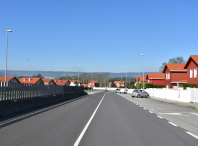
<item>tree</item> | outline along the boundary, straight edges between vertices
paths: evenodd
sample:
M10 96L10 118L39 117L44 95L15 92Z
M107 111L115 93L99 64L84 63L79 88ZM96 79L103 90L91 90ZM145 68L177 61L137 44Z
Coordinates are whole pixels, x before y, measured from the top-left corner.
M117 87L113 81L112 80L111 84L112 82L111 87Z
M176 58L169 59L168 63L178 63L179 64L186 63L186 61L182 58L184 57L174 57ZM161 67L160 65L159 72L162 72L166 64L166 62L165 62L161 64L163 65Z
M38 75L33 75L32 78L39 78L43 79L45 77L40 74L36 74Z

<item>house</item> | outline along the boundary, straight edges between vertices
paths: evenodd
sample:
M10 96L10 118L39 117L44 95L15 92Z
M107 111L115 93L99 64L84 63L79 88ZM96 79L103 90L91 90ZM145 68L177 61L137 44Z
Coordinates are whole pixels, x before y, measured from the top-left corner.
M42 79L42 80L45 86L46 85L56 85L56 84L53 79Z
M136 77L135 80L135 87L138 82L138 77Z
M12 76L8 76L7 78L7 82L10 83L19 83L19 80L16 78ZM5 77L4 76L0 76L0 85L1 87L4 81L5 83Z
M99 87L99 82L98 81L90 80L88 83L88 87Z
M148 82L149 83L153 83L153 85L165 85L165 73L147 73L146 79Z
M117 88L122 87L124 87L124 83L120 81L114 81L114 85L115 84Z
M79 86L83 83L81 81L75 80L69 80L70 82L70 86ZM79 83L78 84L78 82L79 82Z
M184 69L187 69L187 83L193 83L198 84L197 72L198 70L198 55L191 55L186 63L184 67Z
M81 84L81 86L88 87L88 84Z
M138 79L138 83L142 83L145 82L143 83L147 82L146 77L145 75L143 79L143 76L139 76ZM143 80L144 78L144 82Z
M70 81L68 80L54 80L55 84L61 86L70 86Z
M42 84L43 82L41 78L21 78L19 81L22 83L35 84Z
M187 81L187 69L184 69L185 64L171 64L167 63L164 68L163 71L164 74L165 72L165 87L168 88L176 88L181 87L179 86L183 83L186 83Z

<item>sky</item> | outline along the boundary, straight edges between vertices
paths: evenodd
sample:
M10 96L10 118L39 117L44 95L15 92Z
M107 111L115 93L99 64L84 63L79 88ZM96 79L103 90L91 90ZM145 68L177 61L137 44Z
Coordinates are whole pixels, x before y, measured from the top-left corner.
M81 72L143 72L143 56L140 55L144 53L144 71L149 72L158 72L160 67L163 62L168 62L169 59L180 56L187 60L190 55L198 55L198 0L41 0L22 0L18 1L14 0L0 1L0 59L0 70L5 70L6 54L6 30L13 30L8 35L8 70L45 71L78 71L78 64Z

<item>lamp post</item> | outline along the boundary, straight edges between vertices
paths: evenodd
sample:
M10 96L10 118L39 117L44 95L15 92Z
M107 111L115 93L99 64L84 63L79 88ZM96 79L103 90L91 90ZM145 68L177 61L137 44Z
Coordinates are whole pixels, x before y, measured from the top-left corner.
M141 54L142 57L143 55L143 90L144 88L144 54Z
M6 30L6 62L5 75L5 83L7 83L7 55L8 41L8 32L12 32L12 30Z
M127 71L126 73L126 89L127 87Z
M78 65L78 87L79 85L79 69L80 65Z

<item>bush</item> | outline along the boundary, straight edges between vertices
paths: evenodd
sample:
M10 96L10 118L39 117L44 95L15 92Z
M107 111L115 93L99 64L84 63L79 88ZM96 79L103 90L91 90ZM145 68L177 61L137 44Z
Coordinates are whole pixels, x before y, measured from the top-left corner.
M144 88L153 88L153 83L144 83ZM137 83L136 85L137 89L139 89L143 88L143 83Z
M198 84L189 84L183 83L185 84L181 84L181 88L182 86L185 90L187 87L194 88L198 88Z
M165 88L165 85L155 85L152 87L157 88Z

